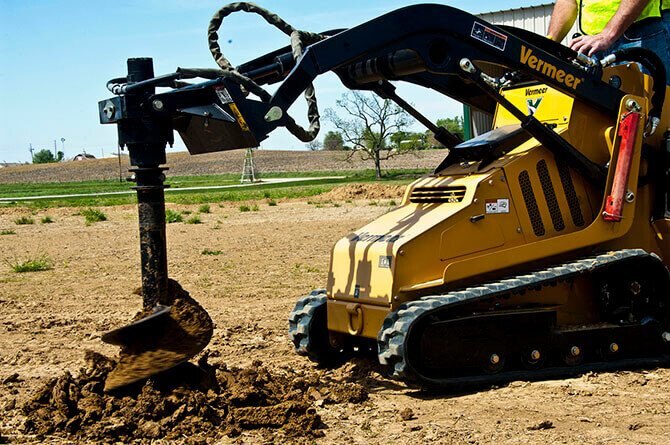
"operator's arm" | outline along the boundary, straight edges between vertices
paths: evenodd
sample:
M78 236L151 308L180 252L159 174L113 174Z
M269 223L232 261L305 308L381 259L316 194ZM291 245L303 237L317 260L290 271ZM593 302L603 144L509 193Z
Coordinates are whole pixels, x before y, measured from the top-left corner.
M621 0L620 6L601 33L590 36L581 36L571 41L569 46L574 50L592 56L595 52L607 50L625 31L629 26L633 24L644 8L648 5L649 0Z
M575 0L557 0L553 9L550 21L548 33L547 37L552 40L559 42L563 40L575 21L578 13L577 4Z

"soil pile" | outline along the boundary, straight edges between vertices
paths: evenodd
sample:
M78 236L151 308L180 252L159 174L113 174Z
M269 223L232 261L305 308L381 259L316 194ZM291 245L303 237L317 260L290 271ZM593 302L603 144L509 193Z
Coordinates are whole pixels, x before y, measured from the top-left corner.
M397 199L402 198L407 186L399 186L379 184L351 184L338 187L320 196L326 200L331 200L335 201L339 200L386 199Z
M327 403L359 403L367 399L367 391L358 384L327 381L317 373L302 375L294 372L272 373L259 362L246 369L229 369L224 365L209 365L206 355L201 358L198 366L186 363L146 381L112 394L103 392L105 378L115 365L113 360L93 352L86 352L86 365L75 378L69 373L49 381L22 408L27 418L23 427L24 432L42 437L52 435L89 442L96 441L120 441L126 443L137 440L178 439L193 443L206 443L226 436L236 437L245 430L262 429L269 435L282 441L321 437L323 425L315 407Z

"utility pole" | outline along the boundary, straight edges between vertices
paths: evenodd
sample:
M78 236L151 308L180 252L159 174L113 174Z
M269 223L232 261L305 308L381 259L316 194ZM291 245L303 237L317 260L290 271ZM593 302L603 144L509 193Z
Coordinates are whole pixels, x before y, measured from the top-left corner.
M34 163L34 150L31 143L29 145L29 149L31 156L31 163Z
M62 137L61 138L62 147L63 157L65 157L65 154L64 143L66 139Z

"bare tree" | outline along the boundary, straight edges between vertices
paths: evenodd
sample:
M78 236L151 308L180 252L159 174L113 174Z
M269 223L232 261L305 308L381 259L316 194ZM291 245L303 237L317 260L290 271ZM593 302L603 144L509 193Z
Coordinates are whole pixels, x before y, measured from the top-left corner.
M410 116L401 108L391 101L382 99L375 95L355 91L344 94L336 103L348 116L341 117L331 109L326 110L325 117L330 120L341 134L346 144L351 146L351 150L347 152L347 160L351 160L356 153L360 153L363 160L373 160L377 179L381 179L381 162L411 150L411 147L404 148L398 147L389 148L387 143L390 136L406 128L411 123Z
M323 145L318 139L311 140L313 141L307 143L306 146L310 151L318 151L322 149Z

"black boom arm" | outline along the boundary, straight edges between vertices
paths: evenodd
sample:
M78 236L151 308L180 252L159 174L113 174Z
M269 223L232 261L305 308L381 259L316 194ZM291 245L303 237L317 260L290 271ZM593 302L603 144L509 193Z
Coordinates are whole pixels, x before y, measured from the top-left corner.
M238 71L261 84L280 83L274 95L264 101L253 98L233 77L216 75L220 70L187 70L125 86L118 96L99 103L101 123L119 123L120 145L136 142L142 136L161 135L166 143L172 140L166 134L177 129L191 154L256 146L278 127L287 125L289 108L320 74L333 71L347 88L372 91L397 102L426 125L430 123L395 94L388 80L404 81L428 88L484 111L493 112L499 96L488 91L500 89L495 79L482 72L477 80L463 68L464 60L470 61L476 66L498 66L527 80L537 80L607 113L616 113L624 93L602 81L600 67L585 62L584 58L567 48L555 46L541 37L531 38L523 31L495 26L465 12L447 6L427 4L402 8L352 28L324 33L324 39L308 46L299 61L292 60L290 47L281 49L239 66ZM135 124L152 121L150 132L127 131L126 119L134 119ZM195 73L212 80L192 85L179 83L185 73ZM539 133L552 131L541 126L529 125L525 129L539 140L552 140L556 137L544 137ZM157 86L170 86L173 90L155 94L152 90ZM441 139L453 143L458 141L443 134ZM438 127L427 125L433 131L440 132Z

